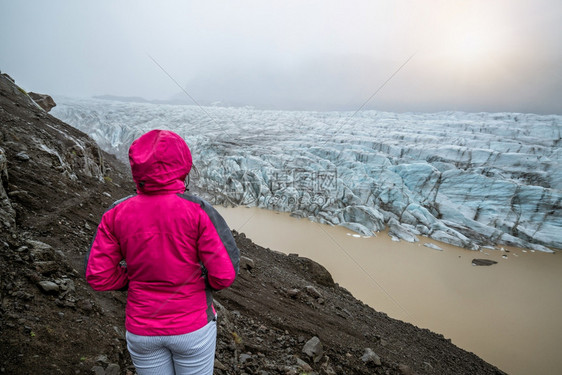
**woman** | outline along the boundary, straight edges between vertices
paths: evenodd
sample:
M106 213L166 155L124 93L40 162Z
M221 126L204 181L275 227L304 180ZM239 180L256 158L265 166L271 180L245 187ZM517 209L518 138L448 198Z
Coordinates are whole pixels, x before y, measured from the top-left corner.
M128 151L133 177L137 187L137 194L116 202L104 213L86 259L86 279L93 289L101 291L128 288L126 315L127 345L138 374L212 374L216 341L216 313L213 306L211 291L226 288L234 282L239 266L239 251L225 221L210 204L195 196L185 193L185 180L192 166L191 152L184 140L172 131L152 130L134 141Z

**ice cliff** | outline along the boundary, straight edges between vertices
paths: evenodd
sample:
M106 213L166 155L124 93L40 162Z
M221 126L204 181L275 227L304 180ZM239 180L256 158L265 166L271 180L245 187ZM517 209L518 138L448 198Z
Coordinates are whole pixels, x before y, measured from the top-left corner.
M372 111L358 112L307 112L267 111L248 108L232 108L161 105L145 103L127 103L108 100L59 98L52 114L90 135L101 147L125 160L129 144L142 133L155 128L170 129L183 136L193 150L196 169L191 182L208 193L206 198L217 204L250 205L287 212L319 222L344 226L368 236L388 227L392 236L409 241L417 241L420 234L437 240L472 249L499 243L550 251L547 247L562 249L562 161L561 138L562 116L509 113L464 113L454 112L401 114Z

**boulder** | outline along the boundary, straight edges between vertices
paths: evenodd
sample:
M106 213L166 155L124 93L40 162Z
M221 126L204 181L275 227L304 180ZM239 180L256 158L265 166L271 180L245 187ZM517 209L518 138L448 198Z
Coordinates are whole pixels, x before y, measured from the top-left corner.
M314 360L315 363L319 361L323 354L323 346L319 338L315 336L308 341L306 343L303 347L302 352Z
M313 281L321 285L330 287L336 285L329 271L325 267L314 261L308 258L302 257L298 257L298 260L302 269L306 271Z
M115 363L112 363L108 365L108 366L105 370L105 375L119 375L121 372L120 367L119 365Z
M30 160L30 156L24 151L20 151L20 152L16 154L15 158L21 161L28 161Z
M48 112L53 108L57 105L56 104L52 97L46 94L42 94L31 92L27 93L33 100L36 103L43 109L47 112Z
M39 288L44 292L48 294L58 294L60 287L56 283L49 281L42 281L38 283Z
M32 247L31 253L32 259L37 262L38 261L49 261L54 260L55 252L53 248L49 245L43 242L34 240L26 240L26 243Z
M253 260L249 258L244 256L240 256L240 269L245 269L249 271L256 266Z
M322 294L313 286L310 285L305 287L307 293L311 296L315 298L322 298Z
M372 363L376 365L376 366L380 366L381 365L381 361L379 356L370 348L365 348L364 354L361 358L362 361L366 363Z

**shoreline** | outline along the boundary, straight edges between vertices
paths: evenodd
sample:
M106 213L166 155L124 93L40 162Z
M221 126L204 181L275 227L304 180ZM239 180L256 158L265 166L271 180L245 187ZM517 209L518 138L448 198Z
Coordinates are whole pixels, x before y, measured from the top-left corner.
M444 335L455 344L512 374L548 374L562 369L562 360L555 355L556 337L562 336L562 329L555 312L562 310L555 285L562 283L562 278L556 271L562 267L562 258L554 254L503 246L504 251L484 249L477 251L459 248L420 236L419 243L395 242L383 231L375 237L360 236L343 227L333 227L303 219L292 218L289 214L252 207L216 207L232 229L242 232L258 244L285 253L295 253L313 259L327 268L337 282L366 304L393 317ZM499 262L491 267L471 266L474 258L490 259ZM422 245L427 242L438 245L442 252Z

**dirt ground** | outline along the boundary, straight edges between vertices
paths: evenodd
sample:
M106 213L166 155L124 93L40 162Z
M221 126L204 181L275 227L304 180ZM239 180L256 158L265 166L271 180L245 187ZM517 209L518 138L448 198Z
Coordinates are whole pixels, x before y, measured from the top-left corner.
M0 374L135 374L124 340L124 310L127 292L94 292L84 281L83 259L102 213L116 200L135 191L127 168L111 156L100 151L90 138L34 106L22 92L17 92L4 77L0 77L0 145L7 161L7 173L2 174L2 185L5 191L4 208L15 224L1 226L0 243ZM394 319L365 305L335 283L329 273L319 264L297 255L284 255L256 245L242 233L234 233L243 258L239 276L232 288L214 294L219 317L215 374L504 374L500 370L456 346L442 336ZM84 149L69 151L69 136L84 143ZM97 169L102 175L88 172Z

